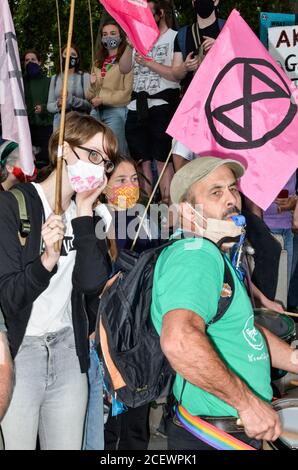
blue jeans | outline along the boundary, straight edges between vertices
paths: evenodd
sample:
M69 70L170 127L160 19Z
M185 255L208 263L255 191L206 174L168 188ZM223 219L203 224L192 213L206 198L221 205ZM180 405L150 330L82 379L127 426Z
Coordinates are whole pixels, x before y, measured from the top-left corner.
M85 433L83 450L104 450L104 428L103 405L103 385L101 369L95 346L94 340L90 340L90 367L88 372L89 386L89 398L85 428Z
M6 450L35 450L38 434L41 450L81 450L83 441L83 432L87 406L88 392L87 375L81 373L79 362L76 351L73 330L69 328L65 328L57 332L49 333L41 337L29 336L25 337L15 360L15 386L11 402L7 412L1 424Z
M111 128L118 140L120 154L121 153L125 155L128 153L128 148L125 133L125 125L128 111L126 107L116 107L104 106L99 108L93 108L90 114L98 120L101 121Z
M270 231L274 234L282 235L284 243L284 248L287 252L287 259L288 257L287 266L287 276L288 289L289 287L292 273L293 253L293 243L294 235L292 231L292 229L273 229Z

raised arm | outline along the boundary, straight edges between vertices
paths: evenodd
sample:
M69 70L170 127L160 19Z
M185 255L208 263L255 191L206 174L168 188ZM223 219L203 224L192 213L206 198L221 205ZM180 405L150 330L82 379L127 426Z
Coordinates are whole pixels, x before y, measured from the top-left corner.
M119 62L119 68L121 73L123 74L127 74L132 71L133 65L133 49L131 45L127 45L127 46L122 55Z
M1 208L0 215L0 303L6 315L14 315L20 310L24 309L27 305L31 305L37 298L48 286L52 277L58 269L56 265L57 259L52 261L51 256L48 256L46 252L41 255L37 255L30 263L24 265L22 257L22 249L18 236L18 223L16 214L18 210L17 203L13 195L7 192L1 194L0 203ZM56 232L56 228L52 233Z

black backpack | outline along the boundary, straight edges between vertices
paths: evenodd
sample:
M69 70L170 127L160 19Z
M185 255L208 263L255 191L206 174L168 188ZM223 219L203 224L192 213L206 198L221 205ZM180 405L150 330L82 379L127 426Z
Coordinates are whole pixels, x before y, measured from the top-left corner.
M160 337L156 331L152 322L150 313L154 268L159 255L163 249L178 241L174 239L159 247L147 250L140 254L126 250L121 251L117 262L121 270L120 276L102 296L99 307L97 322L97 348L103 364L106 383L111 393L116 393L117 398L129 407L135 408L149 403L159 398L168 396L171 392L175 374L160 347ZM225 269L223 282L231 287L232 295L228 297L220 297L217 314L207 326L219 320L225 313L232 301L234 292L234 281L228 264L224 257Z

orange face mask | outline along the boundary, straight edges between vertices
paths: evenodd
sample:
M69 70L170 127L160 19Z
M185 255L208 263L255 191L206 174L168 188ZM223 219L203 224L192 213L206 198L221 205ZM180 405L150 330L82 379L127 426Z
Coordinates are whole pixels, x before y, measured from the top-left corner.
M140 194L139 193L139 187L134 185L129 184L116 187L107 187L107 193L106 193L109 204L113 205L117 210L126 210L132 208L138 202Z

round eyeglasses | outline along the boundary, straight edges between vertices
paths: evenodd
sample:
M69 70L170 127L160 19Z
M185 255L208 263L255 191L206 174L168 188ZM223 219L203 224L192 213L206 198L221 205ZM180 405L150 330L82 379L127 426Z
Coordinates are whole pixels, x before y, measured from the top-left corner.
M92 164L99 165L103 162L104 162L104 166L105 170L107 173L111 173L114 169L114 163L110 160L105 159L101 153L99 151L78 145L76 147L87 152L88 152L88 159ZM75 151L73 147L72 149L77 158L80 160L80 158L76 151Z

